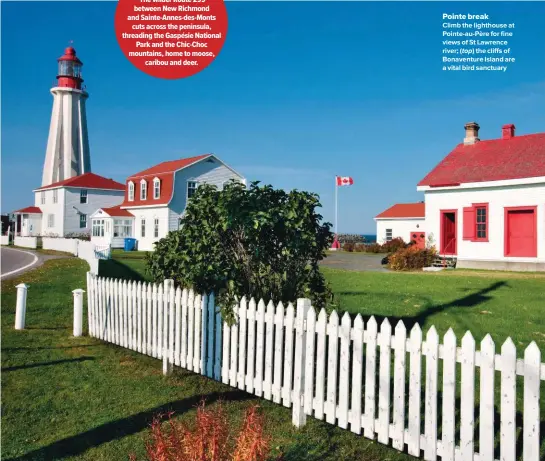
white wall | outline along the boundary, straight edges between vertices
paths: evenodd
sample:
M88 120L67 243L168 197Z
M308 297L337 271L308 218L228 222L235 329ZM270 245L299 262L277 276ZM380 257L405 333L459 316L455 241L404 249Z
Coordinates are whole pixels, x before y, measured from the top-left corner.
M180 217L185 209L187 201L187 181L196 181L200 184L210 184L215 185L222 190L223 183L231 179L243 180L244 178L236 174L217 160L213 158L214 163L207 162L207 159L185 169L179 171L175 174L173 199L169 205L170 210L169 219L169 230L178 230L178 221Z
M99 261L95 254L95 244L91 242L79 241L78 246L78 258L85 260L89 264L91 273L97 275L98 271Z
M407 244L411 239L411 233L415 231L426 232L425 227L425 222L424 218L410 218L388 219L376 218L377 230L377 243L382 244L386 242L386 229L392 229L392 238L401 237ZM426 237L427 239L427 232Z
M22 236L40 236L42 229L42 214L31 214L25 213L21 215L20 228L17 232ZM25 217L26 219L26 227L25 224Z
M134 237L137 241L137 249L141 251L154 251L153 243L166 236L169 231L169 210L166 205L162 207L144 208L131 208L130 211L135 216L133 229L134 231ZM157 217L159 221L159 233L157 238L154 237L154 221ZM145 218L145 237L142 237L141 232L141 220Z
M100 208L106 208L118 205L123 201L124 191L105 190L91 189L87 189L87 204L80 204L80 188L67 188L66 193L65 206L64 235L68 233L91 233L91 221L90 216ZM80 213L87 214L87 228L80 228Z
M17 235L14 239L14 245L17 246L34 249L37 248L37 237L18 237Z
M440 209L457 209L457 259L503 261L528 261L541 262L545 261L545 184L535 184L537 185L513 186L505 186L493 188L479 188L452 190L425 191L426 215L426 228L434 234L438 249L440 249ZM504 207L516 207L519 206L537 206L537 258L504 258ZM488 203L488 230L489 242L474 242L463 240L463 207L471 207L473 203Z
M64 234L64 218L65 189L61 188L54 189L35 192L35 206L39 207L42 211L41 227L38 231L39 235L45 236L49 235L62 237ZM54 214L54 220L53 227L48 227L48 214ZM54 203L54 190L57 190L57 203ZM42 194L44 194L45 202L43 205L41 200Z
M52 238L42 237L42 248L45 249L58 251L71 253L77 256L78 252L78 247L79 239Z
M7 235L3 235L1 236L0 237L0 244L3 245L9 245L9 236Z

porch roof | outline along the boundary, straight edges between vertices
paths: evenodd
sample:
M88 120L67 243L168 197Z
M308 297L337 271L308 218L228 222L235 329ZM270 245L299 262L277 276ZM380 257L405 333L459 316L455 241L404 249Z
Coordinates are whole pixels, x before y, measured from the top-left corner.
M42 212L40 208L35 206L29 206L13 212L15 214L42 214Z

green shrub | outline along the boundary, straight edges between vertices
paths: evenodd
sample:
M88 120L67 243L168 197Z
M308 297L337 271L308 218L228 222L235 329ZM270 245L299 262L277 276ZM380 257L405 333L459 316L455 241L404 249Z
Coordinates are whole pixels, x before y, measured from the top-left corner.
M394 253L398 251L400 249L405 248L408 246L407 245L402 238L397 237L387 242L385 242L382 246L383 252L388 253Z

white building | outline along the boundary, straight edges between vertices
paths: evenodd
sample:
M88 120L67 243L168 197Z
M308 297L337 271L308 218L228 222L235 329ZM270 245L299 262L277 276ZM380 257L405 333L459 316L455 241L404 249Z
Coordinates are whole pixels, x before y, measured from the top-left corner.
M425 206L423 202L417 203L396 204L379 214L375 218L377 229L377 243L382 244L395 238L401 238L406 242L415 241L420 247L424 248L426 243L425 218Z
M16 235L27 236L57 236L62 237L68 234L90 234L90 215L100 208L113 206L119 203L124 194L124 185L112 180L95 174L90 171L91 167L85 105L88 95L82 87L81 62L76 56L76 51L70 46L58 60L57 85L51 89L54 99L48 140L43 172L42 186L34 191L35 196L34 205L16 211Z
M124 242L127 237L132 238L134 235L134 215L127 210L121 209L120 205L108 208L101 208L91 215L91 240L98 245L103 246L109 245L113 248L124 248Z
M125 185L90 172L85 174L39 188L34 191L35 197L34 206L24 208L14 213L21 216L20 227L15 232L22 236L53 236L62 237L68 234L90 234L90 217L98 208L115 206L123 198Z
M425 193L425 229L435 237L440 254L457 259L457 267L493 269L545 271L545 133L515 136L515 125L503 125L501 138L482 141L478 138L479 125L473 122L467 124L464 142L458 145L418 184L417 190Z
M209 183L221 189L226 182L234 180L247 183L243 177L211 153L199 156L164 162L133 175L127 179L125 197L119 208L128 212L134 217L112 215L112 211L100 210L92 219L93 231L92 240L98 244L110 243L113 247L122 245L112 231L106 231L106 226L115 224L108 218L134 222L130 234L128 236L128 226L123 231L125 237L136 238L138 250L152 251L156 242L172 231L179 229L180 219L186 207L187 202L200 184Z

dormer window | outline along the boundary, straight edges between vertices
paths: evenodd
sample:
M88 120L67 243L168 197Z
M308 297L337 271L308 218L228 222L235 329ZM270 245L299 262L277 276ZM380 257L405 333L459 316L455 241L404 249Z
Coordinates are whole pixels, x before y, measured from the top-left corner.
M147 198L147 183L143 178L140 184L141 186L140 195L140 199L142 200L146 200Z
M160 197L160 179L158 178L154 178L153 182L154 186L154 191L153 198L155 199L159 199Z
M128 200L130 201L134 201L134 183L131 181L129 181L128 186Z

